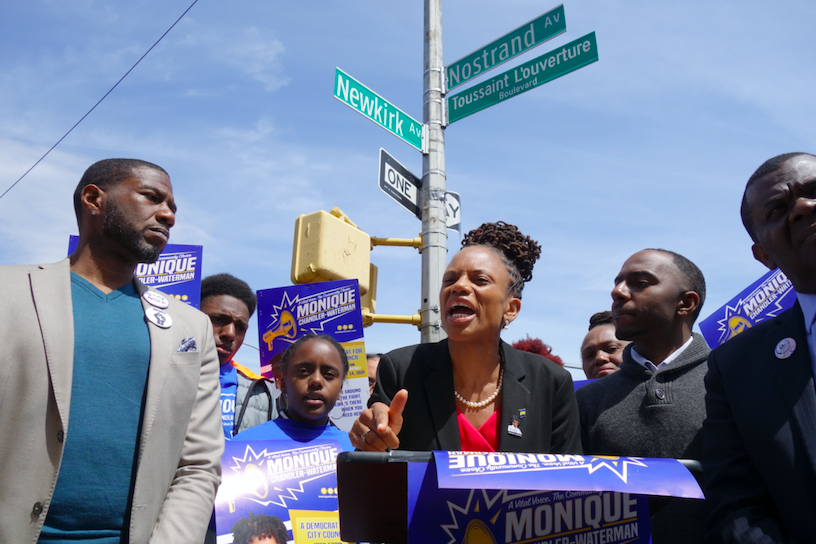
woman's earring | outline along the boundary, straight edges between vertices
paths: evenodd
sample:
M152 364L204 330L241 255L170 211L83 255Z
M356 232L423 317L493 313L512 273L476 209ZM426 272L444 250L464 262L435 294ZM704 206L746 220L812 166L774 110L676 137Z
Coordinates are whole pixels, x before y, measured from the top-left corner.
M508 321L504 321L503 328L505 330L509 330L509 323Z
M342 419L345 414L345 406L343 402L342 398L338 398L338 402L341 408L341 412L339 416L334 414L336 407L337 409L337 402L330 412L329 415L330 418L336 421Z

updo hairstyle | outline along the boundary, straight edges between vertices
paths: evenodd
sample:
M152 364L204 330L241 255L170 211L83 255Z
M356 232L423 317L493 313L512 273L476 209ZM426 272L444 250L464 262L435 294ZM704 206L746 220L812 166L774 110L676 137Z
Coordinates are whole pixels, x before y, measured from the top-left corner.
M524 284L532 279L533 266L540 256L541 246L532 238L521 233L516 226L501 221L493 223L484 223L479 227L470 231L463 236L462 247L483 246L490 248L498 255L507 268L511 278L511 283L509 291L514 297L521 299L522 291Z

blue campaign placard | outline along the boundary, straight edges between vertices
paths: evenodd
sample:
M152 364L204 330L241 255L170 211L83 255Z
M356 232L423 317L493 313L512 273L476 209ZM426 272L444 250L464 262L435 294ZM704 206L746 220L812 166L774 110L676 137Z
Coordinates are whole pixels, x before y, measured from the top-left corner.
M258 324L261 374L270 379L274 378L273 363L281 359L284 351L299 338L307 334L326 334L338 341L345 348L349 365L340 400L330 414L331 419L339 428L348 431L367 403L369 397L368 376L358 282L354 280L339 280L282 287L257 291L258 303Z
M777 269L768 272L741 292L699 324L700 329L709 346L713 349L743 331L763 321L774 318L793 306L796 300L796 293L790 281L781 270Z
M270 440L266 441L227 441L222 459L222 481L215 500L216 530L219 542L231 542L231 532L236 523L251 516L275 516L283 522L289 532L288 540L307 540L315 543L339 541L336 465L336 457L343 449L337 440L314 440L306 444L289 440ZM320 535L314 534L309 538L295 539L300 527L293 523L292 511L296 515L313 521L303 521L303 530L320 529Z
M437 469L438 484L440 488L473 489L510 489L582 491L605 491L702 499L703 493L693 475L676 459L558 454L511 453L503 452L486 453L476 452L433 451Z
M307 334L328 334L342 344L353 342L363 342L363 327L357 280L341 280L290 286L257 291L258 303L258 323L261 358L261 373L271 378L272 362L273 357L281 353L298 338Z
M437 486L436 469L433 463L408 463L408 503L409 517L408 544L431 542L447 543L522 544L585 544L601 542L612 544L637 543L647 544L650 540L650 527L647 496L601 491L524 491L476 489L445 489Z
M167 244L155 263L140 263L136 269L136 275L143 283L192 306L199 309L201 288L203 246L197 245ZM78 236L71 236L69 240L68 256L74 252L78 243Z

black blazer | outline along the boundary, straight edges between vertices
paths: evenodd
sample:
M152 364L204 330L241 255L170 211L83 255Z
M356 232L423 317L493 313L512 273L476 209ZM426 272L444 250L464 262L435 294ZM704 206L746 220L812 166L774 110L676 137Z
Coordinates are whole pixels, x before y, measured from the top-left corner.
M580 421L571 377L567 371L541 356L516 350L502 341L505 356L500 431L500 451L546 453L581 453ZM404 424L400 434L400 449L417 451L446 450L456 451L462 449L457 418L452 367L446 339L434 344L422 344L401 348L384 355L381 359L377 371L377 383L369 404L380 401L388 404L399 390L405 388L409 391L408 401L403 413ZM520 421L521 437L510 435L506 430L514 415L519 416L522 409L527 413Z
M704 424L703 466L705 491L709 513L706 523L707 542L749 543L770 542L816 542L813 516L816 511L816 393L802 310L798 303L778 318L763 323L731 339L711 353L706 381L707 418ZM795 340L796 347L790 358L780 359L774 354L777 344L786 337Z

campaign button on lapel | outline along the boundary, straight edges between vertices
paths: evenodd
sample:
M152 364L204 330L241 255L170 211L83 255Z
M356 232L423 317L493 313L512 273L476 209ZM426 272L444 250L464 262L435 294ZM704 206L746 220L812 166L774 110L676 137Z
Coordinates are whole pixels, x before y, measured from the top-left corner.
M795 352L796 348L796 341L792 338L785 338L777 344L774 352L775 356L779 359L787 359Z
M172 319L168 313L160 308L150 307L145 312L147 317L150 322L156 325L161 328L168 329L172 324Z
M148 291L143 292L142 298L151 305L158 308L163 309L168 308L169 304L169 300L163 295L154 291Z

